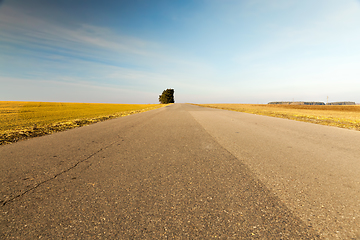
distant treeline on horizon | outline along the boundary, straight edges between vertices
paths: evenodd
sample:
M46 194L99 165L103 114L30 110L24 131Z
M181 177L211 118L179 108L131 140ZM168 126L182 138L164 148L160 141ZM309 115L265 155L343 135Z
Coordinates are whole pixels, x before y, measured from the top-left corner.
M298 101L294 102L288 101L281 101L277 102L270 102L267 104L274 104L291 105L357 105L355 104L357 103L348 101L340 102L334 102L326 103L326 104L323 102L306 102Z

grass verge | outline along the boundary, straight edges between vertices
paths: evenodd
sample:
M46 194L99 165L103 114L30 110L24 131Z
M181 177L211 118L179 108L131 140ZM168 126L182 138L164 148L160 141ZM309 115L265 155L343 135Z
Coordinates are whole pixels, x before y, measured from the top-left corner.
M0 145L12 143L28 138L40 136L70 129L114 118L125 116L158 108L165 106L160 104L101 104L79 103L61 103L39 102L26 102L0 101Z
M281 105L259 104L193 104L200 106L235 111L249 113L253 114L269 116L294 120L319 124L357 130L360 131L360 106L347 106L325 105Z

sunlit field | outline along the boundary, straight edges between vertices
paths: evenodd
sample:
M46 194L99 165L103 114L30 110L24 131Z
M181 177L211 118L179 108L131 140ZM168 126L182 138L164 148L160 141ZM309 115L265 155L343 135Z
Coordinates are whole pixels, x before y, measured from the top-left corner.
M283 105L261 104L197 104L201 106L236 111L261 115L283 118L300 121L308 122L325 125L340 127L350 129L360 130L360 106L358 105L347 106L331 105Z
M160 104L102 104L80 103L66 103L44 102L22 102L0 101L0 145L17 141L28 137L39 136L55 132L73 128L109 119L128 115L158 108L165 106Z

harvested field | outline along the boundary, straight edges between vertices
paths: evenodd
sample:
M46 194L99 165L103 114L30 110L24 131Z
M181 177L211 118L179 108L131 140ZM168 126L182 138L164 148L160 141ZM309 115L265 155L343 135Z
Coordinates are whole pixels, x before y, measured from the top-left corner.
M15 142L19 140L65 130L113 118L124 116L165 106L160 104L102 104L80 103L66 103L44 102L24 102L0 101L0 145Z
M356 105L350 106L324 105L282 105L260 104L195 104L204 107L216 108L228 110L255 114L276 117L319 124L333 126L350 129L360 130L360 106Z

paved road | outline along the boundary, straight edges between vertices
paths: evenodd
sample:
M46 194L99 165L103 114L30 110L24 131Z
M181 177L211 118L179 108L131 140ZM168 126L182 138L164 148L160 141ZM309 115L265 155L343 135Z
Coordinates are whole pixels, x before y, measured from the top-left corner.
M184 104L175 104L167 107L38 138L0 147L0 239L66 238L71 239L157 239L175 238L182 239L210 239L214 238L231 239L360 239L360 133L343 129L235 112L205 108Z

